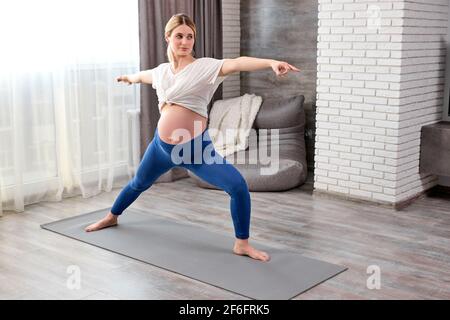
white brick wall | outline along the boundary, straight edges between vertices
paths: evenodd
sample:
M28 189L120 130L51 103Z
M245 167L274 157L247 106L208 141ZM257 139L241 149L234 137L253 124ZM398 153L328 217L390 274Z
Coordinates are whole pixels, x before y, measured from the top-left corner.
M223 44L224 58L235 58L240 56L240 39L241 35L240 28L240 0L222 0L223 15L222 19L223 25ZM240 73L236 73L229 76L223 83L223 99L240 96Z
M436 184L436 176L419 175L420 135L421 126L442 120L445 60L445 40L447 36L448 16L448 0L416 0L412 2L405 0L319 0L319 11L318 50L316 139L314 188L319 191L344 195L349 198L357 198L394 204L411 198Z

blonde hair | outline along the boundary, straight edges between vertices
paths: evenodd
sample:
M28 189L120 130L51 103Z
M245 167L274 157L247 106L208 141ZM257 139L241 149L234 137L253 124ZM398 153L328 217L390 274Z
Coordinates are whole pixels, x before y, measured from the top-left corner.
M166 37L170 37L174 29L181 25L186 25L192 29L194 33L194 42L196 38L196 28L195 24L190 17L183 13L179 13L172 16L165 26L165 35ZM168 44L167 49L167 56L170 63L171 63L175 60L174 55ZM195 57L195 52L193 51L194 53L193 57L194 55Z

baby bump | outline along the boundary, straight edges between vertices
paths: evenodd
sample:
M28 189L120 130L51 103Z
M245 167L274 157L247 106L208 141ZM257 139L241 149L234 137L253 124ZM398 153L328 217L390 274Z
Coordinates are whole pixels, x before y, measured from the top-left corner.
M161 140L169 144L178 144L187 142L199 135L206 129L207 123L207 118L204 117L193 111L181 106L174 104L170 105L165 103L161 110L161 116L158 122L158 134Z

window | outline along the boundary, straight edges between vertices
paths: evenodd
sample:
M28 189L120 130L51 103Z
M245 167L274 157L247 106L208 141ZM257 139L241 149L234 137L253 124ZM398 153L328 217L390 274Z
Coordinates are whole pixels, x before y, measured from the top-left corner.
M128 175L128 167L127 110L139 108L138 87L128 88L114 81L118 75L139 71L139 41L138 0L6 0L0 2L0 38L2 42L0 53L0 213L3 204L24 198L26 203L32 201L30 195L43 196L53 195L57 200L59 187L71 190L81 186L84 195L94 194L98 188L110 187L114 178ZM86 185L93 185L91 193Z

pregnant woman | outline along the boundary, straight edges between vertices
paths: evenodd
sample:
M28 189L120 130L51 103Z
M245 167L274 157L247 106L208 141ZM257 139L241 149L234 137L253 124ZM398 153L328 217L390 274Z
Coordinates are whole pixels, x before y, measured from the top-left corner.
M250 215L251 207L250 194L246 182L238 170L216 152L210 138L207 127L207 106L216 90L230 73L272 68L277 76L283 77L290 71L300 71L296 68L285 62L247 57L220 60L208 57L195 59L192 54L196 33L196 28L192 20L184 14L176 14L170 19L165 28L165 38L168 44L167 53L169 62L161 64L155 68L130 75L118 76L117 81L129 84L138 83L151 84L157 92L159 103L158 107L161 115L156 128L154 138L148 146L134 177L119 194L110 211L103 219L85 228L89 232L116 225L120 214L144 191L151 187L157 178L175 166L186 168L202 179L226 191L230 196L230 208L236 237L233 252L239 255L245 255L261 261L267 261L271 258L267 253L256 249L249 244Z

